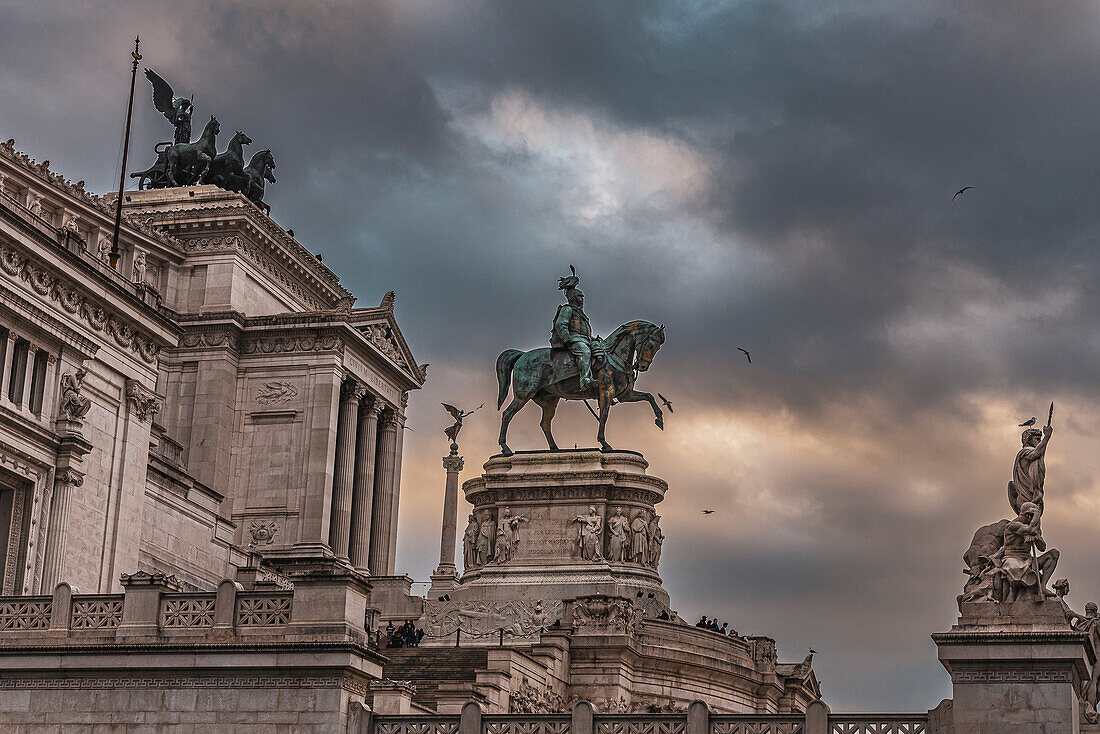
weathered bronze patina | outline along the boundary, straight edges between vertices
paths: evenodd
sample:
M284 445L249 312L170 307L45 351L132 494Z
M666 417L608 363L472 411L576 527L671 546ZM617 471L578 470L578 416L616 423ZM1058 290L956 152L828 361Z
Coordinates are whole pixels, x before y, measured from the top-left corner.
M502 352L497 359L498 409L503 405L511 386L513 399L503 411L499 442L503 455L513 454L507 443L507 429L512 418L529 401L535 401L543 410L541 426L551 450L559 450L550 430L559 399L578 400L597 399L599 406L597 439L605 452L613 449L605 439L605 425L612 402L648 401L654 412L656 425L663 430L663 414L652 394L633 389L638 373L648 370L657 352L665 340L664 327L640 320L628 322L617 328L605 339L593 339L589 322L583 310L583 298L575 271L570 265L573 275L559 279L559 288L566 292L567 304L560 306L555 316L550 347L524 352L512 349Z

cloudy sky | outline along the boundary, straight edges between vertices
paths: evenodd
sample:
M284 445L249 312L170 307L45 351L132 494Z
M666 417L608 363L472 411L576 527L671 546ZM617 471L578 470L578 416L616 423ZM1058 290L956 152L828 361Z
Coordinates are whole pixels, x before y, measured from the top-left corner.
M612 444L645 452L654 473L668 480L662 576L682 616L717 615L740 631L775 636L783 660L800 660L812 644L825 698L835 710L927 710L951 692L928 634L950 627L963 578L961 556L975 527L1007 515L1005 486L1019 441L1016 422L1058 404L1049 467L1045 536L1060 550L1076 608L1100 596L1100 508L1098 280L1100 276L1100 5L1074 2L556 2L396 0L392 2L4 2L0 8L0 137L101 193L116 185L132 37L140 32L145 62L195 101L197 122L212 114L276 153L279 181L269 189L273 216L323 257L365 305L396 289L399 322L420 361L432 364L428 386L412 399L405 453L398 567L424 580L436 563L445 446L441 400L488 408L466 422L463 445L469 477L495 448L493 359L503 349L542 346L559 299L555 279L577 265L597 332L638 317L666 324L668 341L638 387L669 395L677 408L658 432L645 405L617 406L607 429ZM147 166L151 144L171 136L140 78L130 168ZM593 444L594 422L575 403L559 411L558 442ZM513 448L539 448L536 408L513 422Z

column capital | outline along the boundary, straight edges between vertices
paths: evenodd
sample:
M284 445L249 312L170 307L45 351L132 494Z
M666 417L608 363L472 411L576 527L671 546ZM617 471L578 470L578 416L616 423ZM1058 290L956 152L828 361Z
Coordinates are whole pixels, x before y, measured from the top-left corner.
M125 385L125 391L126 397L138 419L143 421L152 417L163 407L163 398L154 391L144 386L139 380L127 379Z
M365 386L356 380L352 379L346 379L341 386L341 401L347 403L360 401L368 392Z
M381 399L368 392L361 398L360 403L363 410L369 415L373 415L376 419L385 407Z
M63 468L58 468L55 474L55 484L65 485L73 487L79 487L83 485L85 474L70 467Z
M398 413L392 408L386 407L382 413L380 420L381 426L383 430L397 430L400 420Z
M442 458L443 466L448 473L455 472L460 472L464 467L464 458L454 453Z

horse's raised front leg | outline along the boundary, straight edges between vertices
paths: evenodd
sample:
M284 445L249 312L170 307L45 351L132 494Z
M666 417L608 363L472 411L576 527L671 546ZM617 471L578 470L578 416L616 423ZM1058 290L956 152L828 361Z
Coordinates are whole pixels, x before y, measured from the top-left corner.
M649 402L653 409L655 417L655 425L663 431L663 413L653 395L647 392L637 391L632 389L621 395L617 398L620 403L645 401Z
M498 442L501 448L501 453L505 456L511 456L514 452L506 445L507 429L510 421L519 410L525 405L527 401L514 398L504 410L502 416L501 428Z
M611 392L612 386L601 381L598 388L599 418L599 425L597 439L601 446L601 451L606 452L614 451L612 447L605 439L605 427L611 403Z
M559 401L558 397L551 396L535 397L534 400L542 409L542 418L540 424L546 438L550 451L558 451L559 449L552 435L551 428L552 421L555 415L557 406Z

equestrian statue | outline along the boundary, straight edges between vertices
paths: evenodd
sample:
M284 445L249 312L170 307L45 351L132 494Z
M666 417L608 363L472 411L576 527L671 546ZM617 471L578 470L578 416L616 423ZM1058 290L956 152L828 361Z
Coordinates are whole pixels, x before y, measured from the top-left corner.
M269 214L271 208L263 201L265 182L275 182L273 171L275 164L270 150L266 149L254 155L248 165L245 165L243 146L252 143L251 138L241 131L236 131L225 151L219 154L216 149L216 137L220 131L220 123L212 115L198 141L191 142L191 122L194 109L192 99L176 97L171 86L153 70L147 68L144 73L152 85L154 106L174 127L173 142L163 141L153 147L158 160L146 170L131 173L129 177L138 179L139 189L212 184L229 191L241 193L260 209Z
M575 269L570 265L571 275L559 279L559 289L565 292L567 303L559 306L554 319L550 340L551 346L524 352L512 349L501 352L496 363L498 386L498 410L503 406L511 385L512 400L503 411L499 441L503 456L513 454L507 443L507 429L512 418L531 400L542 408L541 426L551 451L559 450L550 430L559 400L596 400L598 404L598 440L603 452L614 450L605 439L605 426L610 408L614 403L648 401L653 408L656 426L663 430L663 414L652 394L634 389L635 381L640 373L648 370L657 352L665 340L664 328L642 320L631 321L617 328L605 339L593 337L590 323L583 309L584 298Z

